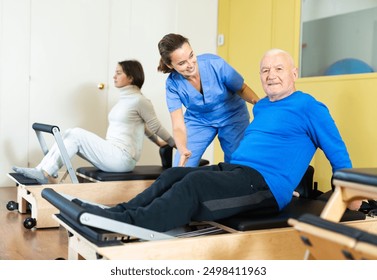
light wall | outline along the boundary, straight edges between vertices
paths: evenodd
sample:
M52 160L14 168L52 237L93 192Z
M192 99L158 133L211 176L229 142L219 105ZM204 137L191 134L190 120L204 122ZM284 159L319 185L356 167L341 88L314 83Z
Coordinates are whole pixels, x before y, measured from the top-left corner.
M225 44L218 47L218 53L232 63L242 73L253 88L262 96L258 73L259 61L264 51L270 48L283 48L292 54L297 64L299 60L300 42L300 14L301 0L219 0L218 32L225 34ZM338 127L349 150L350 156L354 167L377 167L377 132L375 122L377 118L377 111L375 107L377 103L377 73L370 74L347 75L328 77L300 78L297 82L297 89L310 93L317 99L327 105ZM321 151L318 151L311 164L316 168L314 178L318 183L320 190L330 190L331 168ZM215 160L219 161L222 157L222 152L218 144L215 148ZM240 47L235 48L234 43Z

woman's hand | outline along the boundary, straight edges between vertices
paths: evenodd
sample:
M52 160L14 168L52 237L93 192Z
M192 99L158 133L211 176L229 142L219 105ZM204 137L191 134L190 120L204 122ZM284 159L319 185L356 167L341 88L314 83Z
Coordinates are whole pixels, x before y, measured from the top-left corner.
M158 139L156 143L159 147L163 147L169 144L163 140L159 139Z
M191 155L192 154L191 151L187 150L183 153L179 153L181 154L180 157L179 163L178 166L180 167L184 167L188 159Z
M259 101L259 97L258 96L248 85L244 83L241 90L238 93L242 99L243 98L246 102L252 103L250 104L255 104Z

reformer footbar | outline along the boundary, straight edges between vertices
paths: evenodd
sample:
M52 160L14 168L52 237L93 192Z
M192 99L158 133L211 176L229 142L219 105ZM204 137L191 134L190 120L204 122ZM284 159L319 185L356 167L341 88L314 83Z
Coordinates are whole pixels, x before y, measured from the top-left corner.
M75 172L73 168L69 157L62 138L59 127L55 125L52 125L40 123L33 123L32 127L36 134L37 138L43 153L45 156L49 150L45 140L42 133L48 133L53 135L59 149L60 154L66 170L65 174L61 178L60 182L64 182L68 174L73 184L74 183L79 183ZM40 185L36 180L28 178L20 174L16 173L9 173L8 176L18 184L21 185ZM53 174L53 177L57 178L58 176L57 174Z

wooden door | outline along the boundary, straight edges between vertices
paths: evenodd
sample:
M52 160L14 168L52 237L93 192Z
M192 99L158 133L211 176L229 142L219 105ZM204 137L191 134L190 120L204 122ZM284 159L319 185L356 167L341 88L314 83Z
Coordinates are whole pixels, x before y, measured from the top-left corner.
M107 124L108 61L109 5L109 0L39 0L31 2L30 49L30 97L29 128L35 122L39 122L58 125L62 132L68 128L79 127L86 129L102 136L105 135ZM43 156L34 132L30 130L29 139L29 164L34 167ZM81 161L76 158L72 161L74 166L82 165ZM53 136L45 135L49 144L53 142ZM105 86L102 90L97 87L101 82Z

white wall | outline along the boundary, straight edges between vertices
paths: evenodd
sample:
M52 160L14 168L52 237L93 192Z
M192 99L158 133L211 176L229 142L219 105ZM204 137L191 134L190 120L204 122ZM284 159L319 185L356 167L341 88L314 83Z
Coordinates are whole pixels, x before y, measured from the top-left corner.
M171 123L165 100L165 88L164 83L167 75L157 72L159 57L157 46L158 41L166 34L172 32L180 33L189 38L194 50L198 54L205 52L216 53L217 7L217 0L115 0L109 0L110 10L110 23L109 38L120 34L116 43L110 41L109 53L103 54L108 57L108 84L109 88L108 109L114 104L118 97L118 93L112 86L112 78L115 66L117 62L124 59L133 58L140 60L144 67L146 76L146 81L142 91L152 102L160 119L167 129L171 130ZM30 105L29 94L30 84L29 80L30 70L30 22L31 5L39 0L0 0L0 167L0 186L15 185L5 175L11 171L11 166L16 164L29 163L28 141L33 140L35 136L30 126ZM146 139L140 164L159 164L159 159L155 152L155 146ZM213 157L212 146L206 153L204 157L212 161ZM43 77L50 80L54 74L52 70L51 77ZM68 115L71 108L67 108Z
M1 0L0 5L0 106L0 186L4 185L9 182L6 175L10 170L11 162L18 162L27 156L28 147L24 140L28 138L28 109L29 77L29 45L30 39L28 31L29 29L29 14L30 8L28 0L19 0L13 1Z

